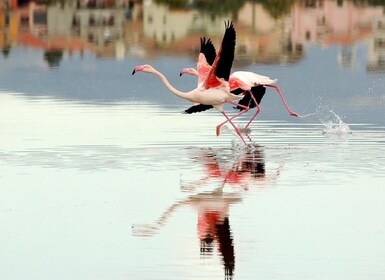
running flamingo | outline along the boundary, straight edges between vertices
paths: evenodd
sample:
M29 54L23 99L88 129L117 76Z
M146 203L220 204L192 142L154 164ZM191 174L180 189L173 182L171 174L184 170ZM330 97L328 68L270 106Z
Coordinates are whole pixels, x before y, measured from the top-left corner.
M171 92L177 96L185 99L191 102L205 105L209 105L217 109L233 127L244 144L246 143L241 134L240 130L234 124L224 111L223 104L228 103L239 107L239 103L233 102L243 98L230 92L229 79L231 69L234 58L234 53L236 41L236 33L232 22L225 23L225 33L219 50L210 68L201 83L200 82L196 88L189 92L183 92L176 89L171 85L164 75L149 65L141 65L135 67L132 73L133 75L137 72L142 72L151 73L157 75L160 79Z
M298 117L298 114L291 110L284 98L279 86L275 84L277 80L273 80L266 76L264 76L251 72L241 71L237 71L230 75L229 80L230 91L234 94L238 95L244 92L244 96L238 103L237 109L243 110L240 114L233 116L232 119L246 112L250 109L257 107L257 110L245 127L246 129L260 112L259 104L264 94L266 89L265 87L272 87L278 92L287 110L291 116ZM183 68L179 75L188 74L198 76L198 84L204 80L213 62L213 57L215 57L215 49L210 39L201 38L201 48L197 65L197 70L193 68ZM184 111L188 114L203 111L213 108L212 106L197 104ZM227 122L227 120L218 126L217 127L217 135L219 135L220 127Z
M235 86L236 79L230 76L230 90L233 94L243 96L239 101L236 109L242 110L240 113L232 117L231 120L247 112L252 108L257 107L257 111L246 126L245 130L257 115L260 111L259 104L266 91L266 88L262 86L252 86L251 88L246 85L240 86ZM203 82L207 74L210 70L216 56L216 52L215 48L212 43L211 39L206 40L204 36L201 40L201 44L200 53L198 59L197 67L198 71L193 68L184 68L180 74L180 76L186 73L198 76L198 85ZM210 105L198 104L192 106L184 111L187 114L195 113L205 111L214 107ZM217 136L219 135L221 126L223 126L227 121L226 121L217 126L216 132Z

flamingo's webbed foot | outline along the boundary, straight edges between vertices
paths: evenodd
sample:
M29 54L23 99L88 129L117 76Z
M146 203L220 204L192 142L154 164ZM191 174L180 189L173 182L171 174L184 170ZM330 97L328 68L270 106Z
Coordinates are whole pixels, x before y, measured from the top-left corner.
M300 117L298 114L292 111L289 112L290 116L296 117Z

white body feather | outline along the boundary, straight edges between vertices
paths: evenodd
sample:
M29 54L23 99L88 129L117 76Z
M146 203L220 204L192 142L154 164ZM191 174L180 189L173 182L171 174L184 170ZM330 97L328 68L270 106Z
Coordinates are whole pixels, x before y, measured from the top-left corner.
M251 85L249 86L263 85L267 85L274 84L277 82L277 78L273 80L266 76L261 75L246 71L237 71L233 73L232 72L231 76L240 80L246 84Z

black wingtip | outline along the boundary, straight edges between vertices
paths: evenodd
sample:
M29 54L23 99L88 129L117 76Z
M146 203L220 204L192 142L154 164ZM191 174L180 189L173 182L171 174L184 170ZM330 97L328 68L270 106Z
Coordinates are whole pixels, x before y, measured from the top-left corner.
M215 59L216 55L216 51L214 46L210 38L202 37L200 39L201 46L200 51L200 53L204 54L205 57L208 64L211 65L212 65Z
M204 53L204 50L206 38L205 37L201 37L200 40L200 53Z
M189 108L183 111L185 112L182 113L187 114L191 114L205 111L210 109L214 107L212 105L208 105L198 104L196 105L194 105Z
M227 20L226 22L225 20L225 27L226 29L231 28L233 28L233 22L231 20Z
M227 81L228 81L230 74L234 58L235 47L236 43L236 33L232 21L228 20L229 21L225 21L225 32L224 36L222 40L221 48L221 52L215 74L218 78L222 78Z

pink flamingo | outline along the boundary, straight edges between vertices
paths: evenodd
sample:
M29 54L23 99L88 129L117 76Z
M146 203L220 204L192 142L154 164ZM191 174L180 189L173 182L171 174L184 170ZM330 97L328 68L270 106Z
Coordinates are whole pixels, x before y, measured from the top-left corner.
M259 104L265 92L265 87L271 87L276 89L280 96L286 108L291 116L298 117L298 114L291 110L284 98L279 86L275 84L277 80L273 80L268 77L251 72L241 71L236 71L229 78L230 91L237 95L243 92L244 96L239 102L236 108L244 111L232 117L232 119L241 115L253 108L257 106L257 110L245 127L246 129L260 112ZM198 84L202 83L212 66L213 61L213 57L215 57L215 49L210 39L201 38L201 48L197 65L197 70L193 68L183 68L179 75L188 74L198 76ZM203 111L212 108L212 106L203 106L199 104L188 108L184 113L193 113ZM217 135L219 135L220 127L228 121L226 121L217 126Z
M209 105L217 109L233 127L244 144L246 144L238 127L236 127L232 121L224 111L223 104L228 103L237 106L239 105L233 101L237 101L243 97L234 94L230 92L229 79L231 69L234 58L234 53L236 41L236 32L231 21L225 23L225 33L219 50L214 60L212 65L202 80L194 90L187 92L183 92L176 89L171 85L164 75L149 65L141 65L135 67L132 73L133 75L137 72L142 72L151 73L157 75L160 79L171 92L177 96L185 99L191 102L205 105Z
M234 83L238 81L230 76L230 90L233 94L242 96L238 103L237 107L234 108L242 111L231 118L231 120L247 112L252 108L257 107L257 111L245 128L246 129L259 112L260 110L259 104L266 91L266 88L262 86L255 86L249 87L245 84L236 86ZM210 70L216 56L216 51L210 39L206 40L205 36L201 40L201 47L199 57L198 56L197 68L199 72L193 68L184 68L180 74L180 76L187 73L198 76L198 85L204 82L205 77ZM184 111L187 114L195 113L207 110L214 107L210 105L197 104ZM216 132L217 136L219 135L221 126L223 126L227 121L227 120L217 126Z

